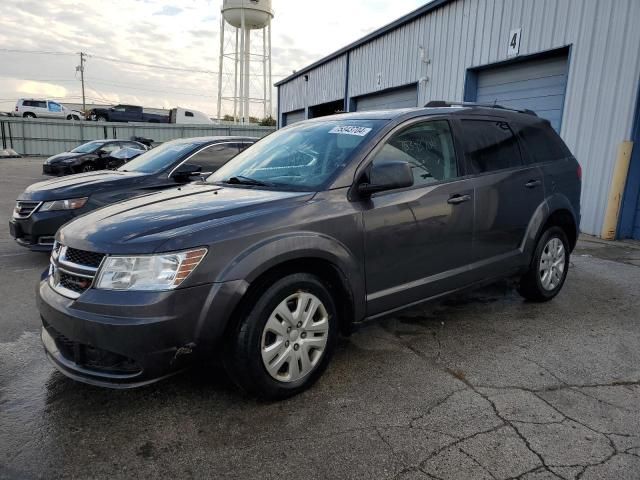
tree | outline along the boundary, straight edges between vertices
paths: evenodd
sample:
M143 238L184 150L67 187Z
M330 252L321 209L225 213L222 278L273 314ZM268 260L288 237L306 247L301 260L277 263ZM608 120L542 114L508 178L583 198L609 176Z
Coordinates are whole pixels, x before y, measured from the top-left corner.
M276 126L276 120L272 118L272 117L270 114L269 116L262 119L259 123L260 126Z

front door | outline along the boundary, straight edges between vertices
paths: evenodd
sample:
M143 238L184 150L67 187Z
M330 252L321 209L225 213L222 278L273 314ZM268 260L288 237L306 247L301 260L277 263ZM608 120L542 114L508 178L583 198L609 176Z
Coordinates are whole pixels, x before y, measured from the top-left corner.
M371 316L443 293L466 281L465 266L472 260L472 240L474 213L474 191L470 180L461 178L458 158L449 122L445 120L434 120L412 124L393 133L374 156L373 163L394 160L406 161L411 165L415 184L409 188L377 193L364 203L365 260L368 315Z

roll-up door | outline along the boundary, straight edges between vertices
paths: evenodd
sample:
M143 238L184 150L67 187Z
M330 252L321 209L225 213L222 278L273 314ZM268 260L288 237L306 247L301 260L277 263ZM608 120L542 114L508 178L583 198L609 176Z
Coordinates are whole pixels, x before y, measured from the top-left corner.
M544 58L540 58L514 63L509 65L486 68L477 71L477 88L474 100L480 103L495 103L508 106L533 110L539 116L550 121L554 129L559 132L561 124L567 80L568 63L567 54L563 51L560 55Z
M383 92L363 96L355 98L356 104L356 111L362 111L381 110L417 107L417 85L412 85L408 87L404 87Z

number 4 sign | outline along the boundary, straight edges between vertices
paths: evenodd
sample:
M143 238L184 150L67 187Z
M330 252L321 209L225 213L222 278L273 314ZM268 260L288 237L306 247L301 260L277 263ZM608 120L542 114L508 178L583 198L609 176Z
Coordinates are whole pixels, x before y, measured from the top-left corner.
M509 36L509 41L507 55L508 57L515 56L519 54L521 34L521 28L516 29L511 29Z

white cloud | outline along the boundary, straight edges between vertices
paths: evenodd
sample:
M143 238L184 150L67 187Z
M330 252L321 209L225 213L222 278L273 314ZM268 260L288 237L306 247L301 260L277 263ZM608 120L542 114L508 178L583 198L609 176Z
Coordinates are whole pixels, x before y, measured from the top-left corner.
M106 61L97 57L112 57L128 61L213 71L218 71L219 28L221 0L184 0L170 3L165 0L113 0L105 3L92 0L3 0L3 13L0 17L0 48L70 52L84 51L95 56L88 58L86 69L87 96L93 101L105 101L139 103L151 107L190 106L214 115L216 110L217 75L193 72L175 72ZM273 23L273 65L274 81L336 50L420 6L426 0L323 0L319 2L296 0L274 0L275 17ZM10 110L16 99L24 94L68 98L77 102L80 97L80 83L75 70L78 60L77 56L19 54L0 51L0 110Z

